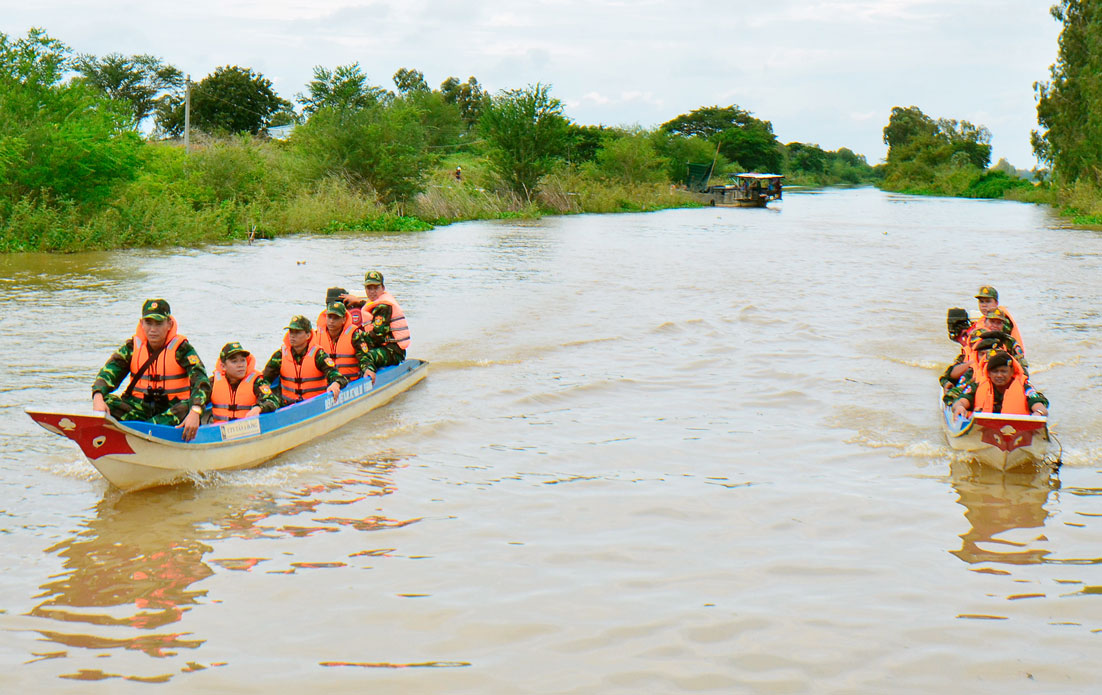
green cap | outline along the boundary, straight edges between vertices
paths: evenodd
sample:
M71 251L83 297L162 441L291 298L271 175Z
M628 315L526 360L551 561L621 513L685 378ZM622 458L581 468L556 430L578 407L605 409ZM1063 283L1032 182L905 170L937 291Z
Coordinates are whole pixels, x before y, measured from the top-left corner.
M288 330L312 331L312 325L309 319L302 315L298 315L293 317L289 323L284 329Z
M998 292L993 286L981 286L975 298L978 299L985 299L983 298L998 300Z
M166 320L170 314L170 307L168 302L163 299L148 299L143 303L142 310L142 319L148 318L160 321Z
M341 317L345 317L347 314L347 310L343 302L336 301L329 304L327 308L326 313L330 315L335 315Z
M382 274L378 271L373 270L366 273L364 279L364 285L371 285L373 284L384 285L384 279Z
M1001 308L996 308L985 316L985 320L995 320L1002 321L1005 325L1011 323L1005 312Z
M227 361L229 358L237 354L243 354L247 356L251 354L250 352L244 349L240 342L235 341L225 344L221 349L219 357L223 362Z

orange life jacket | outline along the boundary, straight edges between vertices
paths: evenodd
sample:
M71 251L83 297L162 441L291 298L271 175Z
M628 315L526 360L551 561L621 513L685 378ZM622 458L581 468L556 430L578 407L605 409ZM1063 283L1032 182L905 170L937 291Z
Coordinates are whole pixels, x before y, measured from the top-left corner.
M1013 370L1013 377L1003 393L1001 408L998 412L1005 414L1020 414L1027 415L1031 413L1025 393L1026 376L1021 366L1016 360L1012 359L1010 364ZM973 410L977 412L994 412L994 395L995 388L989 378L987 363L983 363L977 373L977 386Z
M141 377L137 381L132 392L143 399L154 390L163 390L163 395L171 402L189 399L191 388L190 379L185 368L179 364L176 358L176 349L187 339L177 333L178 325L174 316L168 319L171 323L164 346ZM133 340L133 351L130 363L131 378L133 378L150 357L147 339L144 328L139 321Z
M998 308L1002 310L1011 323L1011 335L1018 344L1024 355L1025 351L1024 343L1019 328L1018 323L1004 306L1000 305Z
M317 368L315 355L318 349L318 345L310 344L300 364L295 362L292 353L289 340L289 336L285 335L282 353L280 378L283 402L287 405L311 398L325 391L328 385L326 375Z
M326 322L326 312L322 312L318 319L318 326L311 339L311 344L317 346L326 351L334 361L337 368L342 374L350 379L359 378L361 372L352 340L352 335L356 327L347 315L342 330L335 345L327 329Z
M235 386L230 386L222 361L218 360L216 364L212 386L211 404L212 408L212 421L220 422L244 418L249 410L257 404L254 386L256 379L260 377L261 373L255 369L255 358L250 354L247 358L246 376Z
M385 304L391 307L391 314L390 329L394 342L404 351L408 350L410 342L410 332L406 318L400 306L388 292L384 291L376 301L365 304L362 311L365 318L371 316L371 310L378 305Z
M1025 352L1024 343L1022 339L1018 323L1004 306L1000 305L997 308L1001 310L1009 321L1011 325L1011 329L1009 333L1021 349L1024 356ZM974 331L978 330L982 332L985 318L981 318L971 324L970 330Z

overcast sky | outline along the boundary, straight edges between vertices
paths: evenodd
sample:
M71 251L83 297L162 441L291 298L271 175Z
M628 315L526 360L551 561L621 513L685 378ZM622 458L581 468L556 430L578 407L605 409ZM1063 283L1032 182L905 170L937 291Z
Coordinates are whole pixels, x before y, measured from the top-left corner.
M881 135L892 107L916 105L930 116L963 119L987 126L993 135L993 163L1003 156L1020 169L1035 165L1028 138L1037 121L1032 83L1046 78L1056 55L1059 26L1048 13L1049 0L777 0L706 2L659 0L375 0L222 0L148 1L0 0L0 32L19 37L35 25L82 53L154 54L199 80L221 64L250 67L271 79L280 95L292 101L310 79L313 67L360 63L372 83L393 89L392 75L401 67L420 69L434 88L452 74L462 80L473 75L491 92L545 82L577 123L654 126L700 106L736 104L771 122L780 141L816 143L827 150L847 146L876 163L887 154Z

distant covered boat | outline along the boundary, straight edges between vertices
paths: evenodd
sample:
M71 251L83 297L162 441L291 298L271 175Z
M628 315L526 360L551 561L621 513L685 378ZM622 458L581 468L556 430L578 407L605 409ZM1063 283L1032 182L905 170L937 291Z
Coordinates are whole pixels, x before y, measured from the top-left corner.
M980 462L1001 471L1046 464L1050 441L1047 416L979 412L967 417L959 417L953 414L950 407L943 405L943 417L948 443L955 450L967 452Z
M765 207L768 202L781 199L783 175L767 173L742 173L729 176L730 184L709 186L704 192L709 205L720 207Z
M180 428L137 421L120 422L106 413L75 414L28 410L27 414L45 429L75 441L92 464L110 482L125 492L168 484L187 478L190 474L243 469L256 466L284 452L322 436L388 402L427 376L428 362L409 358L398 365L379 370L375 384L363 378L350 382L335 399L329 393L254 417L200 426L194 440L183 443Z

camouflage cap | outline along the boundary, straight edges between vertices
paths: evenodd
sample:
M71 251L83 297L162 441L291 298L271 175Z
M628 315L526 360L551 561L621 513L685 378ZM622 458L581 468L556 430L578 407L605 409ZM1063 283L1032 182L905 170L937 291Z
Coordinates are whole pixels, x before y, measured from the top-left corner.
M240 342L236 341L227 343L223 346L220 352L219 357L222 362L226 361L231 357L237 354L242 354L249 356L251 353L243 348Z
M141 316L143 319L148 318L158 321L164 321L170 316L170 307L167 301L159 299L148 299L143 303Z
M325 302L327 306L334 302L339 301L341 296L349 293L344 288L336 287L332 287L327 290Z
M385 285L382 273L378 271L373 270L365 273L364 280L364 285L371 285L375 284L380 285Z
M974 297L977 299L991 299L998 300L998 292L994 287L985 285L980 287L976 296Z
M326 314L331 315L335 315L341 317L345 317L347 314L347 310L343 302L335 301L327 305Z
M312 331L312 323L306 316L298 315L293 317L289 323L285 328L287 330Z
M987 314L985 318L989 320L1000 320L1005 322L1009 320L1007 314L1000 308L995 308Z
M994 369L1005 366L1010 365L1012 358L1005 350L993 350L989 356L987 362L988 370Z

